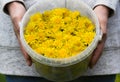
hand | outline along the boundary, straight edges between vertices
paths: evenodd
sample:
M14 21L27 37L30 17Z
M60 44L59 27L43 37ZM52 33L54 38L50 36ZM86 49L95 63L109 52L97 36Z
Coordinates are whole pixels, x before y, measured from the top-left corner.
M21 43L20 38L20 32L19 23L21 20L26 11L25 7L20 3L18 2L13 2L7 5L8 11L9 13L14 26L14 30L17 38L20 45L20 48L25 58L28 65L31 66L32 65L32 61L30 57L24 49Z
M103 34L102 39L98 44L95 50L93 51L91 61L90 59L89 67L92 68L97 62L101 55L104 48L105 43L107 36L107 25L109 12L109 8L105 7L107 6L100 5L96 7L95 7L94 11L96 14L98 18L101 30Z

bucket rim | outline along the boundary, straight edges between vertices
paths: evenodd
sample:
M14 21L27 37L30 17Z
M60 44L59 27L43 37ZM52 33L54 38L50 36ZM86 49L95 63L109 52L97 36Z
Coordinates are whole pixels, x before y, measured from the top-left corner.
M24 20L25 22L26 18L28 18L27 14L31 14L30 13L34 8L35 7L39 6L40 4L41 3L37 3L32 6L25 14L20 24L20 39L24 48L31 57L38 62L46 65L57 67L62 67L72 65L82 61L88 57L89 57L96 47L100 39L101 34L100 36L101 31L100 33L99 23L97 17L91 8L83 2L81 1L79 1L79 4L84 5L85 8L87 8L91 15L91 17L92 15L95 21L96 30L96 34L95 37L91 43L85 50L78 54L74 56L72 56L68 58L63 58L59 59L55 58L48 58L44 56L40 55L36 52L29 46L24 38L24 25L25 27L24 23L25 25ZM48 0L43 0L46 1ZM70 1L72 0L68 0Z

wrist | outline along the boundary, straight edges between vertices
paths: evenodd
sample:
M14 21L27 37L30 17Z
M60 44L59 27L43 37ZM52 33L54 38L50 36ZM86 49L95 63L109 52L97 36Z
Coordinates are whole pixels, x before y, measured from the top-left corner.
M20 35L19 31L20 27L19 29L19 23L24 15L26 11L25 7L22 3L21 5L21 2L15 2L17 1L13 2L12 2L7 5L7 8L12 21L14 28L15 33L18 39L19 39L19 33Z
M20 11L21 9L25 11L26 11L26 9L23 3L18 1L14 1L7 4L7 9L9 14L12 15L16 13L15 11Z
M96 15L97 16L99 21L100 27L104 36L108 35L107 34L107 24L109 15L110 11L109 13L109 8L103 5L97 5L94 9L94 11Z
M102 5L98 5L94 7L94 10L97 9L105 16L109 17L110 13L110 8L106 7L108 6Z

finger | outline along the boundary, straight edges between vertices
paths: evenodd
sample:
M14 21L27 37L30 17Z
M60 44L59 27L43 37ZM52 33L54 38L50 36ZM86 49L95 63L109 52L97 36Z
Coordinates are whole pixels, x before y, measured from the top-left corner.
M28 66L31 66L32 64L32 59L31 58L24 49L24 48L20 40L20 36L18 36L18 41L20 45L20 48L22 52L24 57L26 60Z
M89 65L91 69L95 64L96 64L102 53L104 47L104 43L99 43L96 49L94 50L91 61Z
M20 41L20 47L24 57L26 60L28 66L31 66L32 64L32 59L31 58L24 49Z
M21 50L23 54L25 59L26 59L27 65L30 66L32 65L32 59L31 58L21 46Z
M108 35L103 35L102 39L103 40L99 42L97 48L93 51L92 55L89 65L90 69L91 68L95 65L101 56L103 51L106 39L106 36Z

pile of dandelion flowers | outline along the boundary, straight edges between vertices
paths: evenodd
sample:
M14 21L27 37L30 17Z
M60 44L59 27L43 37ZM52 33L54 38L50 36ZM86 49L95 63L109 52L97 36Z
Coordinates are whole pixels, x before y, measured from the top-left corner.
M34 14L31 16L29 21L24 30L24 36L27 43L32 49L41 55L42 55L49 58L65 58L73 56L81 52L87 48L94 38L95 36L95 27L93 23L92 23L90 19L84 16L81 16L79 11L70 11L69 9L65 8L57 8L50 10L46 11L43 13L38 12Z

